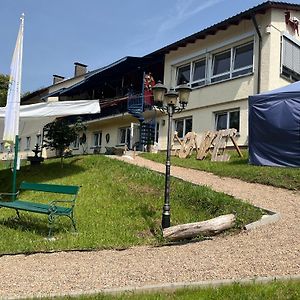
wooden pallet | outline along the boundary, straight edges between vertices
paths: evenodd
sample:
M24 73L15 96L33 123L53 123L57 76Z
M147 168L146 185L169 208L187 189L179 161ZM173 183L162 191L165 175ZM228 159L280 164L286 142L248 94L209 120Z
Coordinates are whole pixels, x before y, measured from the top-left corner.
M239 154L240 157L244 157L243 156L235 140L237 134L237 130L233 128L231 129L219 130L214 140L214 147L212 153L211 161L229 161L230 157L229 153L225 153L225 148L226 150L228 140L230 139L234 145Z
M195 148L196 144L196 142L195 142L197 134L194 132L190 132L186 134L181 144L181 147L178 153L179 158L185 158L191 155L194 148Z
M201 142L199 145L196 145L197 153L196 159L198 160L202 160L205 159L209 152L215 138L217 133L213 131L209 131L205 132Z
M201 160L205 159L211 151L211 161L227 161L230 159L230 155L225 152L229 138L231 140L240 157L244 157L243 156L235 140L237 133L237 129L225 129L227 130L211 131L206 131L203 136L201 142L197 142L197 137L200 137L194 132L190 132L186 134L183 140L179 138L177 133L175 130L173 141L180 143L180 149L172 149L173 154L177 155L180 158L186 158L192 154L194 148L196 148L197 155L195 159ZM173 147L174 143L173 142L172 147Z

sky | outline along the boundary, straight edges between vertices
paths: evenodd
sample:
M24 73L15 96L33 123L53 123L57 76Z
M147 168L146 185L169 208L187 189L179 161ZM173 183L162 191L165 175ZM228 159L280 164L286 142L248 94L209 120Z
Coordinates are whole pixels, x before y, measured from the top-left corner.
M259 4L265 0L154 0L148 1L140 0L23 0L0 0L0 73L9 75L12 56L20 23L20 14L25 13L22 84L22 92L34 91L52 84L52 75L56 74L70 78L74 76L74 62L78 62L88 65L89 71L105 66L125 56L143 56L176 41ZM291 0L291 2L300 4L300 0Z

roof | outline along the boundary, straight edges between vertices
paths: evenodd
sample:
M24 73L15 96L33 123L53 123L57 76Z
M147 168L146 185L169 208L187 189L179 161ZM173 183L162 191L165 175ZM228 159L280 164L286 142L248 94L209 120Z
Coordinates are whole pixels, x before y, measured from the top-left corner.
M166 54L171 51L176 50L180 47L183 47L190 43L194 43L197 39L205 39L209 35L214 35L220 30L226 30L229 26L234 25L238 25L241 21L246 20L250 20L254 15L259 14L265 14L268 9L273 8L292 10L300 11L300 4L296 4L284 2L270 1L266 1L266 2L244 11L238 14L224 20L211 26L191 35L177 41L162 48L151 53L146 55L145 57L158 55L161 54Z
M23 103L37 96L40 96L48 91L48 87L44 88L40 88L40 89L28 94L27 94L21 98L21 103Z
M99 80L99 78L114 76L117 74L124 73L131 70L135 68L138 69L143 67L153 60L152 58L146 58L138 57L126 56L102 68L96 70L87 74L83 81L81 81L69 87L64 89L57 94L61 95L65 95L72 90L72 93L76 92L76 91L81 89L82 86L86 86L94 83Z

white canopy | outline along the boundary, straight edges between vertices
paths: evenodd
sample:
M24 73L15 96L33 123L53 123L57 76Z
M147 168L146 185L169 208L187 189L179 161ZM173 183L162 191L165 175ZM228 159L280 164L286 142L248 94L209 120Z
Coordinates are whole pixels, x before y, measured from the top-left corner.
M48 102L35 104L25 105L20 106L20 118L19 133L19 137L30 136L31 134L35 134L40 130L47 124L54 121L56 118L61 117L73 115L77 115L90 114L100 113L99 100L78 100L74 101L70 101ZM5 112L5 108L0 108L0 141L4 140L3 139L3 133Z

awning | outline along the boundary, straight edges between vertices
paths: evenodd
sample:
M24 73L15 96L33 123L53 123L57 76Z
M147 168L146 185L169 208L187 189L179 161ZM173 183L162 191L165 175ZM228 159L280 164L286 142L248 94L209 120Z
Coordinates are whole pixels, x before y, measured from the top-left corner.
M19 137L23 137L38 133L47 124L54 121L56 118L61 117L76 115L95 114L100 112L99 100L78 100L74 101L68 101L50 102L25 105L20 106L20 118L19 133ZM0 108L0 141L4 140L3 139L3 132L4 124L5 108Z

